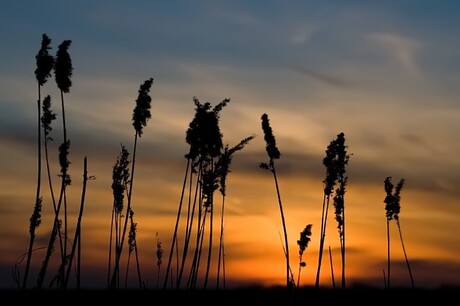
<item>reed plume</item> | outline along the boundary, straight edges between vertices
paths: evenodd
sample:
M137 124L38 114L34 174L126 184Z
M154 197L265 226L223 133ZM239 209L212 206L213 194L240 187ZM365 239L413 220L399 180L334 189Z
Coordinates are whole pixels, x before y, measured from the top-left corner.
M51 232L47 250L38 279L38 288L42 287L47 270L50 258L54 249L55 239L59 234L61 250L61 265L58 272L58 281L62 282L64 277L64 273L68 258L67 253L67 243L68 239L67 222L67 208L66 189L71 183L71 179L68 170L70 163L68 158L69 154L70 142L67 137L67 133L65 112L64 93L69 93L72 84L71 79L73 71L72 61L68 51L71 44L71 40L64 40L58 47L55 59L54 67L54 75L57 86L60 90L63 133L63 141L59 148L59 162L61 169L60 175L61 179L61 185L59 199L56 206L53 224L53 228ZM62 204L64 204L64 238L62 243L61 236L61 230L62 222L60 219L60 215Z
M111 288L116 288L118 285L119 270L120 260L123 249L124 242L128 226L128 220L132 212L132 195L135 171L136 153L138 140L143 134L143 129L147 124L148 120L152 117L150 112L152 99L150 95L150 91L153 83L153 78L148 78L140 86L138 92L138 96L136 100L136 104L133 110L132 117L132 124L135 131L131 167L131 175L127 192L127 204L124 224L123 226L119 244L116 248L115 262L109 286ZM138 269L138 278L141 279L140 273L140 269ZM137 260L137 266L140 264Z
M112 265L112 242L115 246L115 263L119 260L120 255L118 251L121 246L122 221L124 205L125 194L128 187L130 177L129 168L130 161L129 158L129 153L125 146L121 144L121 150L112 169L112 185L111 185L113 196L112 218L111 219L109 246L108 276L107 283L108 287L110 287L110 276ZM119 274L117 273L115 277L117 280L117 285L118 287Z
M222 134L219 127L220 112L231 100L226 98L213 107L210 102L202 103L194 96L195 114L186 132L186 141L189 145L189 151L185 156L187 161L180 199L165 276L163 287L167 286L170 275L173 254L176 250L177 262L177 271L176 287L180 288L192 237L192 232L195 227L194 222L196 218L196 243L191 264L187 287L195 287L198 274L207 216L210 215L209 229L209 243L206 270L204 280L204 285L206 289L211 259L213 218L214 203L213 196L218 187L218 175L215 169L215 159L219 157L223 149ZM188 185L188 195L183 248L180 261L177 246L178 232L183 203L186 192L187 181ZM193 181L195 177L196 183L193 190Z
M261 121L262 129L264 133L264 139L266 143L266 151L269 158L268 163L259 163L260 168L270 171L273 175L276 190L277 194L279 207L283 229L284 235L284 251L286 262L286 287L290 288L295 285L294 281L291 277L291 270L289 260L289 251L288 238L286 224L285 219L278 182L275 166L275 160L280 158L281 154L279 150L276 145L276 140L273 133L269 120L268 115L264 113L261 117Z
M34 208L33 212L30 218L29 234L30 236L23 282L22 287L24 290L27 285L28 278L32 254L34 244L36 235L35 233L41 222L41 212L42 206L41 185L42 161L41 153L42 151L41 142L41 123L40 125L41 117L41 88L47 81L47 80L51 75L54 63L54 57L49 54L51 41L51 39L45 34L42 35L41 47L35 57L36 59L36 67L35 74L38 86L37 111L38 118L37 127L37 183ZM50 99L48 95L44 100Z
M298 270L297 287L301 286L300 285L300 281L301 269L307 265L307 264L303 259L303 255L311 239L312 231L311 233L312 224L307 224L306 226L300 234L300 237L298 241L297 239L297 243L299 247L299 266Z
M222 266L223 276L223 285L225 289L225 261L224 238L224 220L225 210L226 188L226 183L228 174L230 171L230 167L234 153L243 149L251 140L255 138L254 134L241 140L238 144L231 148L229 148L228 143L225 147L216 164L215 171L217 173L219 188L220 193L221 191L222 199L221 215L220 224L220 229L218 253L217 283L217 289L220 285L220 272Z
M386 213L387 235L387 280L386 287L390 289L390 261L391 263L390 254L390 240L389 227L390 221L394 219L396 222L403 251L410 278L412 288L415 287L411 269L405 247L403 240L401 228L399 215L400 211L400 201L401 197L400 194L403 187L405 183L405 179L401 179L395 187L392 181L392 177L385 177L384 184L384 188L386 195L384 200Z
M326 155L323 159L323 164L326 168L326 176L323 182L324 189L323 190L322 212L321 219L320 238L318 260L317 270L315 284L315 288L319 287L323 253L326 233L328 214L331 197L333 198L335 208L336 220L338 224L339 235L341 248L342 270L342 286L345 287L345 214L344 197L348 178L345 176L346 166L348 163L349 157L345 143L344 133L339 133L334 140L330 142L325 151ZM336 184L340 184L338 188L334 190Z

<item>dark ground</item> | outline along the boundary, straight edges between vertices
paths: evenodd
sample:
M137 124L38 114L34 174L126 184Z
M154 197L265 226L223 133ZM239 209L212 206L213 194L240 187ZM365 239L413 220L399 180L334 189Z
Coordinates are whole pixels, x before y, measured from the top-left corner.
M86 303L92 304L96 302L106 304L110 302L123 303L142 303L162 305L172 303L177 304L200 303L201 305L230 304L237 306L252 304L259 305L267 304L314 305L321 303L346 301L361 302L367 305L377 304L388 302L393 304L408 303L412 306L412 303L434 303L448 300L454 303L458 302L460 288L454 288L448 287L436 289L413 289L403 288L381 289L368 288L332 289L298 288L290 291L283 287L264 288L260 287L249 288L229 289L211 289L181 290L168 289L128 290L124 289L114 290L73 289L63 290L36 290L32 289L20 290L6 290L0 291L3 301L10 301L16 304L22 301L45 302L49 305L56 304L78 303L82 306Z

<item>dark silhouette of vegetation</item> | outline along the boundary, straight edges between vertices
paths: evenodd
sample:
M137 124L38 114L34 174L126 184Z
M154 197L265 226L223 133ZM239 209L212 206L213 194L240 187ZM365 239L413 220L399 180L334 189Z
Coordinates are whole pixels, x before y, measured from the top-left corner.
M311 239L312 231L311 233L312 224L307 224L303 231L301 232L300 233L300 237L298 241L297 239L297 244L299 247L299 266L298 270L297 287L300 287L300 281L301 269L307 265L307 264L303 259L303 255Z
M171 267L171 262L176 242L184 192L189 171L190 171L189 192L186 222L185 227L183 251L177 271L176 288L180 288L190 244L195 216L196 206L198 205L196 232L196 244L189 276L187 287L191 288L195 288L198 273L201 253L201 247L203 242L206 217L210 213L210 218L209 243L212 244L213 194L217 187L214 184L213 161L219 154L223 146L222 141L222 134L219 127L219 113L230 101L230 99L225 99L213 108L209 102L203 104L194 96L195 111L195 115L186 133L186 141L190 146L189 153L185 155L187 161L187 165L184 178L184 183L175 226L167 267L164 285L166 287ZM193 176L196 176L195 195L192 194ZM211 246L208 253L208 264L211 254Z
M25 289L27 285L28 278L33 248L36 235L35 232L41 222L42 199L41 192L41 184L42 162L41 153L42 149L41 144L41 87L46 83L48 78L51 76L51 72L53 68L54 62L53 56L49 54L51 39L44 33L42 37L41 47L36 56L36 68L35 72L38 88L37 111L38 115L37 134L37 164L38 162L37 171L37 185L34 209L30 221L29 231L30 237L29 245L27 253L26 264L22 288ZM43 103L51 98L48 95Z
M338 224L342 264L342 288L345 288L345 212L344 199L348 177L344 175L346 171L345 168L348 163L349 155L347 154L345 142L344 133L339 133L335 139L331 141L326 150L326 155L323 159L323 164L326 168L326 177L323 181L324 185L324 193L322 205L321 225L320 232L319 254L315 285L318 289L320 282L320 275L326 232L328 213L331 196L333 198L335 209L336 220ZM335 191L335 196L334 193L335 184L339 184L339 187Z
M348 178L345 174L349 159L349 155L347 153L347 147L345 144L344 132L337 135L334 150L335 148L336 157L334 160L334 167L337 173L337 182L338 186L335 191L333 202L335 209L335 218L337 222L337 226L339 235L341 256L341 265L342 269L341 274L341 287L346 289L345 266L345 195Z
M228 143L225 147L223 151L220 155L218 160L216 164L216 173L218 177L219 189L221 193L222 197L221 216L220 223L220 229L218 253L217 284L217 288L220 288L220 280L221 276L220 274L221 268L223 273L223 287L225 290L225 258L224 235L224 220L225 210L226 188L226 183L228 174L230 171L230 167L234 153L243 149L251 140L255 138L254 134L248 137L247 137L242 140L236 145L230 149Z
M158 231L156 234L157 238L156 245L157 246L156 251L157 263L156 261L157 269L157 275L156 286L157 290L159 288L160 276L162 262L163 254L162 244L160 240L158 238Z
M112 257L112 244L115 239L115 250L121 249L122 222L125 194L128 187L130 177L129 170L129 166L130 162L129 157L129 153L124 145L121 145L121 150L113 167L112 176L112 185L111 185L113 196L113 205L110 231L109 248L108 275L107 284L109 288L110 286ZM115 251L115 261L118 261L119 252ZM119 285L118 281L116 285Z
M212 108L210 102L202 103L194 96L195 114L186 133L186 141L190 146L189 152L185 156L187 161L180 200L164 281L163 288L167 287L169 280L173 284L171 272L174 253L176 257L176 275L175 288L181 288L184 274L187 268L189 272L185 288L196 288L200 270L201 258L206 231L208 229L206 265L203 275L203 288L207 288L212 259L215 205L214 200L214 192L219 189L222 195L222 208L221 212L217 280L219 286L221 265L223 265L224 231L224 214L226 181L233 153L242 150L247 143L255 137L253 135L244 139L237 145L231 148L227 144L224 148L219 124L220 112L231 100L225 99ZM182 207L186 193L188 194L183 237L184 240L181 253L178 247L179 226L182 213ZM193 241L195 245L191 259L189 256L190 248ZM185 190L188 182L188 191ZM192 233L196 233L193 239Z
M147 122L151 117L150 109L152 100L150 94L151 87L153 82L153 78L149 78L142 83L138 91L138 95L132 117L132 124L135 130L130 179L129 174L125 168L119 169L114 171L120 171L121 177L113 177L119 180L112 184L112 190L115 184L119 184L114 188L118 188L116 192L114 190L114 197L118 197L114 201L114 206L117 205L116 209L122 209L123 198L121 195L127 190L127 204L125 218L118 242L115 246L115 261L109 286L111 288L119 288L119 279L120 259L122 254L124 242L128 225L128 220L131 220L131 228L135 229L135 224L132 218L133 213L132 208L132 194L134 178L136 155L137 145L138 139L143 135L143 129L147 124ZM123 151L123 146L121 159L116 162L121 163L122 168L127 166L127 152ZM142 288L142 284L138 259L136 255L139 284ZM131 239L137 254L137 245L134 233L131 231ZM121 166L117 163L116 168Z
M94 179L94 177L88 177L87 164L87 156L84 159L83 181L83 185L80 206L78 218L75 232L71 250L68 261L67 269L63 286L65 288L67 288L69 279L71 272L72 265L78 245L78 250L76 274L77 285L77 289L79 289L81 284L80 274L81 268L81 226L84 208L85 200L86 195L87 183L89 179Z
M405 248L403 240L399 217L400 209L400 194L405 182L405 179L401 179L395 187L392 182L392 177L387 177L384 181L384 187L386 194L386 196L384 200L386 213L387 235L387 278L386 287L390 289L390 261L391 263L390 254L390 230L389 232L390 221L394 219L396 222L404 255L410 278L412 288L415 287L411 269Z
M225 245L225 209L227 194L227 180L234 154L240 151L255 138L254 134L243 139L233 147L224 144L219 124L221 111L231 101L227 97L213 107L209 102L202 103L194 96L195 114L186 131L185 140L189 146L181 194L162 289L198 289L198 280L202 281L202 288L207 290L213 258L216 208L215 192L219 191L222 197L220 213L216 278L216 289L226 288ZM49 264L58 238L60 246L57 275L51 280L50 288L55 284L58 289L68 289L71 274L75 273L77 289L81 289L81 260L82 222L88 181L96 177L88 175L87 157L84 158L83 177L80 205L73 238L69 239L67 211L67 187L71 185L69 153L70 141L67 136L64 95L70 92L73 67L68 51L72 40L64 40L59 46L55 57L49 54L51 39L43 33L41 47L36 56L37 67L35 73L38 86L37 185L33 212L29 220L29 242L27 250L20 258L20 262L26 258L23 281L16 265L13 276L19 288L26 289L30 272L32 254L36 238L36 232L42 221L43 198L41 194L42 159L42 134L49 186L54 215L50 234L43 262L38 273L37 288L42 289ZM136 161L137 145L151 116L151 100L150 92L154 78L149 78L140 85L132 117L132 123L135 132L132 156L123 144L112 169L112 188L113 201L111 216L108 258L107 289L120 289L122 255L126 237L128 246L124 279L124 289L128 289L128 278L131 260L134 256L139 288L146 289L142 279L137 240L137 224L134 219L132 199ZM340 133L328 145L322 162L326 169L326 176L323 182L323 193L318 264L314 289L318 292L329 205L332 198L335 211L335 218L339 235L341 258L341 288L346 289L345 256L346 247L345 214L345 196L348 180L346 169L349 159L344 133ZM283 230L283 252L286 263L286 288L295 288L287 298L291 298L301 292L300 282L302 269L307 266L304 254L311 240L312 224L307 224L297 240L299 261L297 280L296 282L290 266L287 228L275 164L275 160L281 157L267 114L261 115L261 126L263 131L268 162L260 163L259 167L272 173L274 180ZM60 91L63 140L58 149L60 188L57 201L54 194L47 143L53 139L50 135L56 115L51 108L51 98L49 94L42 100L41 90L53 71L56 83ZM390 220L396 221L412 287L415 288L411 270L403 241L399 217L400 207L400 194L405 182L402 178L395 188L389 176L384 180L387 235L387 277L384 288L390 289ZM160 288L160 274L164 251L156 232L156 289ZM335 289L335 279L331 250L329 246L333 288ZM70 253L66 247L71 244Z
M68 238L67 227L67 206L66 189L71 183L71 179L68 170L70 163L68 158L69 152L70 142L67 138L67 133L65 115L64 93L68 93L72 84L71 79L73 67L72 66L71 58L68 51L72 40L65 40L59 45L54 64L54 72L56 84L60 90L61 98L61 105L63 125L63 142L59 147L59 161L61 168L60 177L61 175L61 186L59 198L55 211L55 216L46 254L39 275L37 282L38 288L42 288L51 255L53 254L55 240L57 236L61 237L61 227L62 223L60 219L60 211L63 202L64 204L64 240L61 244L61 265L59 269L57 279L61 286L64 275L64 271L67 261L67 252L66 247Z
M290 288L295 285L295 283L291 276L291 271L289 259L289 249L287 229L286 224L278 182L275 166L275 160L280 158L281 154L279 150L276 145L276 140L273 133L269 120L268 115L264 113L261 117L262 123L262 129L264 133L264 139L266 143L266 151L269 158L268 163L259 163L260 168L270 171L273 175L276 190L277 194L279 207L283 229L284 237L284 247L283 247L286 260L286 287Z

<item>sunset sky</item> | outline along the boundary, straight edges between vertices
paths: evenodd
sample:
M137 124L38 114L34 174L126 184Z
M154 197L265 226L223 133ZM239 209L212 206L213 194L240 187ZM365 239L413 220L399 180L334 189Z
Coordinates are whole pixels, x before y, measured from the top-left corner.
M82 286L106 288L110 227L112 207L112 168L123 144L132 154L135 132L131 119L140 84L152 77L151 118L138 141L132 197L142 278L149 288L157 285L156 243L160 240L164 253L160 282L164 275L181 194L189 146L184 138L195 113L193 98L216 105L228 97L231 102L221 110L219 124L224 143L233 146L252 134L256 137L234 155L227 180L225 204L225 260L227 285L285 285L285 268L282 224L273 175L258 166L268 160L260 118L266 112L282 157L276 161L277 176L286 222L292 271L297 281L299 262L297 241L306 224L313 224L311 240L302 258L308 265L301 270L301 285L314 285L318 258L325 168L322 163L327 145L343 131L350 159L347 168L348 184L345 196L346 224L346 284L362 283L383 288L387 259L387 242L384 179L390 175L395 185L401 179L406 179L401 194L400 224L405 248L416 287L460 286L460 45L460 1L388 1L115 1L3 1L0 13L0 288L15 288L12 272L16 263L23 274L26 261L19 261L29 245L29 219L33 211L37 181L37 102L36 57L44 32L52 39L52 56L62 41L69 40L73 70L71 90L64 95L72 182L68 189L69 231L73 238L82 189L83 159L88 158L88 174L96 178L88 182L82 228ZM52 225L52 206L45 170L42 174L43 213L34 250L28 288L35 286ZM331 274L339 285L341 269L337 222L330 206L320 285L332 286ZM58 189L58 145L63 141L60 94L53 75L41 89L43 95L49 94L57 120L53 121L50 149L54 188ZM395 220L390 222L391 250L391 284L410 288L411 284ZM131 258L130 287L138 285L133 262ZM220 211L222 194L215 192L215 210ZM57 271L55 264L48 269L47 285ZM213 272L217 261L217 252L213 253ZM214 246L219 245L217 225ZM334 270L330 268L329 246Z

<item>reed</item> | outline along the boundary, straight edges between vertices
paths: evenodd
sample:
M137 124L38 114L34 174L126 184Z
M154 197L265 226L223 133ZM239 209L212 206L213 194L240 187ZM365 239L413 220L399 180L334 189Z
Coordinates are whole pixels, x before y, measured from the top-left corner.
M35 233L41 222L42 199L41 192L42 157L41 156L42 149L41 144L41 88L47 81L51 74L54 64L54 57L49 54L51 39L45 34L42 35L41 47L36 55L36 67L35 74L38 87L37 110L38 117L37 132L37 183L34 208L30 220L29 232L30 236L29 244L27 253L26 264L22 286L24 290L27 285L28 278L33 248L36 236ZM50 99L49 95L44 99L44 103Z
M112 288L117 288L119 285L119 280L120 260L122 253L128 225L128 220L131 220L131 224L133 224L132 215L133 214L132 207L132 196L135 170L136 154L138 140L143 134L143 129L147 124L148 120L152 117L150 112L152 99L150 95L150 91L153 83L153 78L149 78L141 84L138 91L138 95L132 116L132 124L135 131L131 167L130 179L126 181L127 185L126 187L127 195L127 204L124 222L123 227L122 225L119 242L115 247L115 261L113 270L111 276L109 287ZM138 278L141 279L140 269L138 268ZM121 170L123 175L130 175L123 170ZM142 288L142 283L140 280L140 285ZM138 267L139 263L136 257ZM136 244L135 240L133 243Z
M300 234L300 237L298 241L297 239L297 244L299 247L299 264L297 282L297 287L300 287L300 280L301 272L302 268L306 267L307 263L303 260L303 256L306 249L311 239L312 231L311 233L312 224L307 224Z
M283 246L286 263L286 288L294 287L295 283L291 276L291 270L289 256L289 249L287 229L286 224L279 186L275 166L275 160L280 158L281 154L279 150L276 145L276 140L271 127L268 116L265 112L261 117L261 121L262 129L264 133L264 139L266 143L266 151L269 158L268 163L259 163L260 168L270 171L273 175L280 213L284 236L284 246Z
M67 261L67 251L66 249L68 236L67 229L67 206L66 189L71 183L71 178L68 172L70 162L68 158L70 145L70 141L67 137L67 133L65 115L64 93L69 93L72 83L71 78L73 68L71 58L68 52L72 40L64 40L58 47L55 59L54 69L55 81L60 91L61 103L63 134L63 142L59 147L59 161L61 169L60 173L61 181L61 185L59 197L55 211L53 225L46 253L38 276L37 285L39 289L42 288L50 259L54 249L54 244L58 234L61 242L61 264L59 269L57 278L60 285L64 276L64 271ZM64 202L64 241L61 240L61 229L62 223L60 219L60 215L62 204Z
M317 270L315 284L315 288L318 288L320 284L320 276L327 225L329 206L332 197L335 209L336 220L338 224L340 243L342 266L342 287L345 288L345 213L344 198L348 177L345 176L346 166L348 163L349 155L347 154L345 142L344 133L342 132L337 135L335 139L330 142L325 151L326 155L323 159L323 164L326 169L326 176L323 182L324 187L323 194L321 222ZM334 188L338 184L340 185L335 191Z
M392 181L392 177L385 177L384 183L384 187L386 194L384 201L385 205L386 214L387 242L387 267L386 288L390 288L391 265L390 250L390 233L389 228L391 220L395 220L397 226L401 244L405 259L406 264L408 271L412 288L415 288L414 281L405 246L403 239L399 216L400 210L400 201L401 197L400 194L403 187L405 183L405 179L401 179L395 187Z

